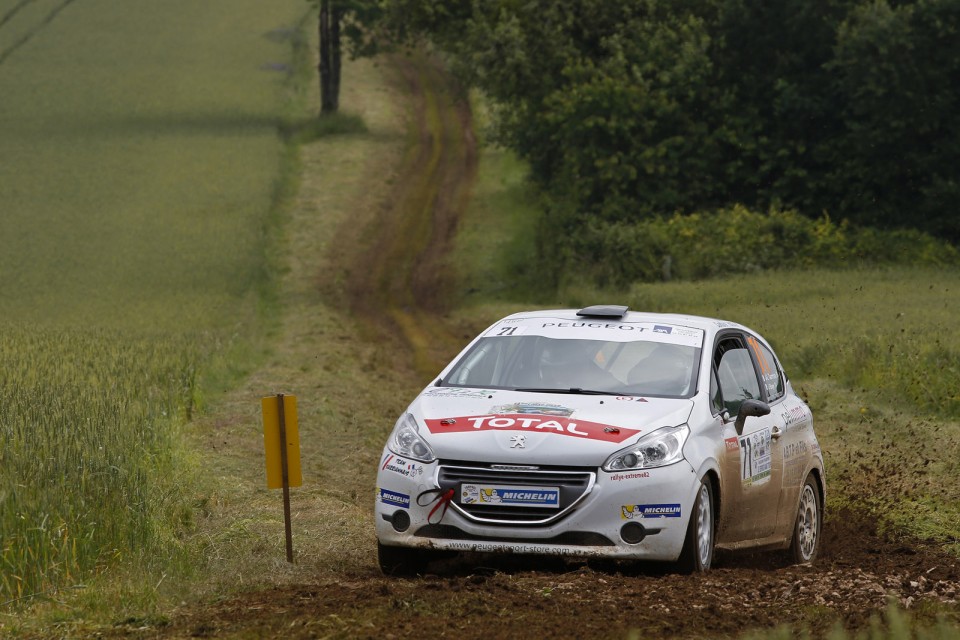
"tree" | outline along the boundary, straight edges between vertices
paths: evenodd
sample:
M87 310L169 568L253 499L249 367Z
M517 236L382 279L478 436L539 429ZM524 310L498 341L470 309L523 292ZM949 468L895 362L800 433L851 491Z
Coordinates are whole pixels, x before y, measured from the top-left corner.
M930 231L956 242L960 241L960 219L956 214L956 203L960 197L960 24L960 3L956 0L920 0L906 4L876 0L855 8L838 31L835 61L830 65L837 81L836 91L843 99L842 116L848 133L837 144L837 157L845 160L835 164L835 183L845 187L845 193L837 195L847 214L858 222L883 226L911 226Z
M318 66L321 103L321 114L327 114L338 111L341 70L341 41L340 32L344 11L335 0L319 0L319 62Z
M960 0L565 0L381 0L380 27L400 41L426 37L465 82L481 89L492 101L498 140L530 162L531 173L557 214L545 227L558 241L592 225L628 223L652 216L719 209L739 203L758 210L787 206L815 219L823 215L881 227L917 227L960 242L960 219L953 206L960 198Z
M344 36L349 45L351 56L372 55L387 48L377 37L382 13L380 5L376 0L313 0L318 3L319 15L318 25L319 41L319 55L318 72L322 115L338 112L341 80L342 55Z

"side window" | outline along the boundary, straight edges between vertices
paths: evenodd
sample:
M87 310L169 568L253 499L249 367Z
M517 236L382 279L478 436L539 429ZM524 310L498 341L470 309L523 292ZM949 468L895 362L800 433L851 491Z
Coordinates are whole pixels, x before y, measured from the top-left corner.
M730 416L736 416L743 401L749 399L762 399L759 382L749 351L743 342L739 337L729 337L720 341L714 354L714 361L720 393L720 403Z
M784 396L784 387L783 376L772 353L767 347L754 337L750 336L747 341L755 357L760 370L763 384L767 397L768 402L773 402Z

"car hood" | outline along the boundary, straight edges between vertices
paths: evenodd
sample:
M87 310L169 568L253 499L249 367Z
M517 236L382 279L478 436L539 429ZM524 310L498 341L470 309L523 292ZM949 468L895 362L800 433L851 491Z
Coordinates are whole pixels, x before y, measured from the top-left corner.
M613 453L628 446L658 428L678 425L687 421L693 406L692 400L634 397L522 392L449 387L429 387L411 404L410 409L420 427L420 433L440 459L497 463L580 466L600 466Z

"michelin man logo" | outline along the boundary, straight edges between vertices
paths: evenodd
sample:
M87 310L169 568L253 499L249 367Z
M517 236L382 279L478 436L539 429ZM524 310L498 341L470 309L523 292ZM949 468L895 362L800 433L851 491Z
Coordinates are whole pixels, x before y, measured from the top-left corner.
M638 509L638 505L624 505L621 507L622 513L622 519L632 519L635 517L642 517L642 515Z
M488 503L501 503L503 498L498 494L498 490L494 488L483 488L480 492L480 501Z

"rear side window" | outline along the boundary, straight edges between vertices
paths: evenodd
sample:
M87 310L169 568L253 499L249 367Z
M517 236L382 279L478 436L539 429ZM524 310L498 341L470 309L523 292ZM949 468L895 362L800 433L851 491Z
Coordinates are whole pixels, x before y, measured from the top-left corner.
M762 343L752 336L748 336L747 342L756 360L768 402L773 402L784 396L784 387L783 376L771 351Z

